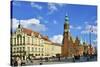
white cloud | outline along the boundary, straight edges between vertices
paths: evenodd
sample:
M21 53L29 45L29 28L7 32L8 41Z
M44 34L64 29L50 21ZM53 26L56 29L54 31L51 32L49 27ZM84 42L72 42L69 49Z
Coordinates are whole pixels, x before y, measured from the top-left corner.
M32 18L33 19L24 20L20 20L21 23L25 25L30 24L40 24L40 21L38 19Z
M60 35L55 35L49 39L52 41L52 42L61 44L63 39L63 35L58 34Z
M97 39L96 39L94 40L93 41L93 46L97 47Z
M97 25L97 20L95 20L95 24Z
M21 4L21 3L17 1L13 1L12 4L12 5L16 6L20 6Z
M48 21L46 20L44 20L44 23L48 23Z
M76 26L70 25L70 29L75 29L79 30L83 28L80 26Z
M41 16L36 17L40 20L42 20L44 18Z
M57 5L61 7L62 7L66 4L62 3L58 3Z
M46 31L47 29L47 27L39 22L41 21L35 18L31 18L33 19L21 20L20 21L21 25L26 28L32 29L32 30L40 32L41 31ZM12 26L14 31L17 27L19 22L19 20L15 19L14 17L12 20Z
M42 6L39 5L33 2L31 2L31 6L34 8L36 8L40 10L42 9Z
M48 7L49 13L47 14L51 14L58 10L58 7L62 7L66 4L60 3L57 4L53 3L48 3Z
M92 41L97 44L97 39L96 39L94 40Z
M85 30L81 31L82 34L88 34L90 32L96 35L97 35L97 26L91 25L86 25Z
M57 21L55 20L52 22L55 24L57 24Z
M91 24L91 22L86 21L84 22L86 26L87 25ZM95 23L93 24L97 25L97 20L96 20L92 22Z
M73 27L74 26L70 25L70 29L73 29Z
M83 22L87 25L89 22L85 21L87 22Z
M12 21L12 30L14 31L18 25L18 21L19 22L16 18L13 18Z
M80 32L83 34L89 34L90 31L91 33L97 35L97 20L93 21L92 25L91 22L86 22L88 21L84 22L86 26L84 27L85 29Z
M80 29L78 30L82 29L81 26L79 26L75 29Z
M82 33L80 34L86 34L90 33L86 30L84 30L80 32Z
M48 3L48 5L49 13L47 14L52 14L54 12L58 10L56 4L50 3Z

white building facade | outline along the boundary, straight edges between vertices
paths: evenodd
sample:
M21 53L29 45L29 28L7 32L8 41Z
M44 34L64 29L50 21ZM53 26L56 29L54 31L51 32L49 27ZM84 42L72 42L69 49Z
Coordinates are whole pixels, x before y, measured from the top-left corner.
M42 36L40 33L32 31L32 30L24 28L19 24L18 27L14 33L12 33L11 38L11 45L12 57L19 57L24 60L31 57L34 58L39 58L50 57L58 55L56 54L61 54L61 46L55 43L53 43L49 40L47 36Z

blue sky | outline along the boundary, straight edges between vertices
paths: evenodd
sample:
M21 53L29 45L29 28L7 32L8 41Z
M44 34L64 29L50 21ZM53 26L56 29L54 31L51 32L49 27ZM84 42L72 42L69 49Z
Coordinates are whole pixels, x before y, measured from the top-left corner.
M32 30L40 32L41 34L49 36L49 38L55 42L61 43L63 32L64 31L63 27L65 20L65 15L67 14L69 18L70 30L71 34L73 37L74 38L78 36L82 41L85 41L89 43L89 30L91 26L93 31L91 34L93 35L91 36L92 44L94 44L96 47L95 43L96 45L97 39L97 8L96 6L84 5L65 4L59 3L55 3L39 2L30 2L26 1L28 2L22 1L13 1L12 4L12 15L11 19L13 20L13 29L15 30L17 26L15 25L18 25L19 21L19 19L21 23L24 27L32 29Z

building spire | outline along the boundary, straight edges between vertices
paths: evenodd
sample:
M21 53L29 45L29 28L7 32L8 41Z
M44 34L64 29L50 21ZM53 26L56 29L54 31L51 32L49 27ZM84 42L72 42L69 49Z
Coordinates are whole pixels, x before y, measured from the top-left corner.
M18 28L21 28L20 19L19 22Z
M66 16L68 16L68 13L66 11Z
M67 13L66 13L64 26L64 32L69 32L69 18Z
M69 20L68 13L66 13L65 20L65 21L67 24Z

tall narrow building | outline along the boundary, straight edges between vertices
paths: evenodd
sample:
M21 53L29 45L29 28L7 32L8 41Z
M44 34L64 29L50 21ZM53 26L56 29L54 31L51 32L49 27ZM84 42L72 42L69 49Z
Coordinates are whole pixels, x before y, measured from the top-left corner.
M63 36L63 40L62 45L63 43L62 48L62 56L64 57L68 57L69 55L69 45L70 47L69 42L70 35L69 30L69 18L70 17L66 16L65 17L64 30Z

